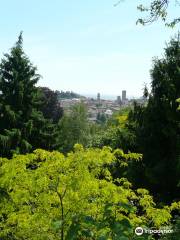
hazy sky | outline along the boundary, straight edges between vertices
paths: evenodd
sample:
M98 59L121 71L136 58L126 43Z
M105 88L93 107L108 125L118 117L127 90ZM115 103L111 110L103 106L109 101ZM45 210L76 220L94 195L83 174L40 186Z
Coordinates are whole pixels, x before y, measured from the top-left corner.
M99 92L102 94L115 95L120 95L122 90L126 88L128 96L139 96L142 94L143 82L150 83L149 71L152 64L152 59L155 55L161 57L166 43L177 31L179 26L172 30L164 27L161 22L145 27L135 25L138 16L143 16L136 9L137 4L143 1L128 0L124 1L117 7L112 6L117 0L32 0L28 1L22 0L0 0L1 11L0 18L0 56L2 57L14 44L20 31L23 30L24 46L25 51L33 63L38 67L38 72L43 76L38 85L47 86L55 90L72 90L79 93L87 93L91 94ZM176 6L171 6L170 13L173 16L177 16L180 9Z

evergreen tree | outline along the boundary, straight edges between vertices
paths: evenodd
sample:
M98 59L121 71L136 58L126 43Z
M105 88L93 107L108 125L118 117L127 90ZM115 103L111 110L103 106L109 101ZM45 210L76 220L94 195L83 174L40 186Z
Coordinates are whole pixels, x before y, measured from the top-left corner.
M46 134L45 133L44 129L48 129L50 127L48 121L44 119L43 115L39 110L41 103L39 89L35 86L41 76L36 72L36 67L33 66L29 59L24 52L22 46L23 44L22 33L20 33L18 40L15 45L11 50L9 54L5 54L0 65L0 117L0 155L10 157L14 153L24 153L28 152L37 147L43 146L48 149L49 143L45 146L47 144L41 144L43 139L45 141L44 137L41 141L41 136Z
M178 104L177 100L180 96L180 39L179 36L176 38L171 40L165 49L165 53L162 59L155 59L152 71L151 70L152 84L152 91L149 97L147 107L144 108L138 107L134 113L135 122L134 126L139 145L138 151L142 152L144 156L145 172L145 179L148 188L152 190L155 194L159 193L159 199L169 200L178 197L178 184L180 177L179 172L180 174L180 111L178 111Z

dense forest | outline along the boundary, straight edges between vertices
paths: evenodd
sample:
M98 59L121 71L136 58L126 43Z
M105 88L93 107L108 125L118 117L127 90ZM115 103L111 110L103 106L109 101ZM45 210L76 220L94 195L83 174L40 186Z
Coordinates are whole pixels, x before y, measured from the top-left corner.
M23 39L21 33L18 40L8 53L4 55L0 65L0 203L0 239L27 239L32 240L47 239L76 240L80 239L109 240L148 239L180 239L180 203L179 199L180 175L180 58L180 39L179 35L175 37L166 45L162 58L154 58L151 73L151 89L144 88L144 98L148 99L146 105L134 103L132 107L123 109L108 119L100 119L95 123L88 122L86 106L82 103L74 105L67 115L59 105L59 95L63 98L64 94L72 97L73 93L59 93L48 88L37 86L40 76L23 49ZM146 232L139 236L134 233L137 226L146 229L157 229L160 231L150 234ZM163 231L171 231L167 234L163 234Z

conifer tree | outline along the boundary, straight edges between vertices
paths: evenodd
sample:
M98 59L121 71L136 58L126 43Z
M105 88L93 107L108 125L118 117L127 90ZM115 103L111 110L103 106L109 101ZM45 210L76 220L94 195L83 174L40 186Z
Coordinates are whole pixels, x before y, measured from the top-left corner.
M143 172L145 175L145 184L161 201L162 199L169 201L178 197L178 194L180 185L179 181L180 177L180 111L178 111L178 102L177 100L180 96L180 35L171 40L167 45L162 59L155 58L152 71L151 72L152 83L151 81L152 90L148 102L147 107L136 107L133 114L134 126L138 142L139 148L138 150L143 153L143 162L145 166L145 170ZM143 182L142 175L140 177L141 183Z
M9 54L4 54L4 57L1 62L0 67L0 139L0 155L10 157L14 153L24 153L28 152L37 147L43 147L49 149L49 143L45 144L45 132L50 126L48 120L44 119L43 113L39 111L41 103L41 96L38 89L36 85L41 75L37 74L37 69L32 64L29 59L26 55L23 50L23 43L22 32L21 32L16 43L12 48ZM41 139L42 135L44 136L42 145ZM51 133L54 131L50 131Z

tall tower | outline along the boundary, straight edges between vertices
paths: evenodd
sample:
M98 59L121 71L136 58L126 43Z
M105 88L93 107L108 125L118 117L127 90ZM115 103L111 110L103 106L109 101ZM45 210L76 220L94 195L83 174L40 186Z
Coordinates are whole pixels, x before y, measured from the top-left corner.
M126 90L123 90L122 93L122 102L125 102L126 100Z
M101 102L100 101L100 93L97 93L97 101Z

